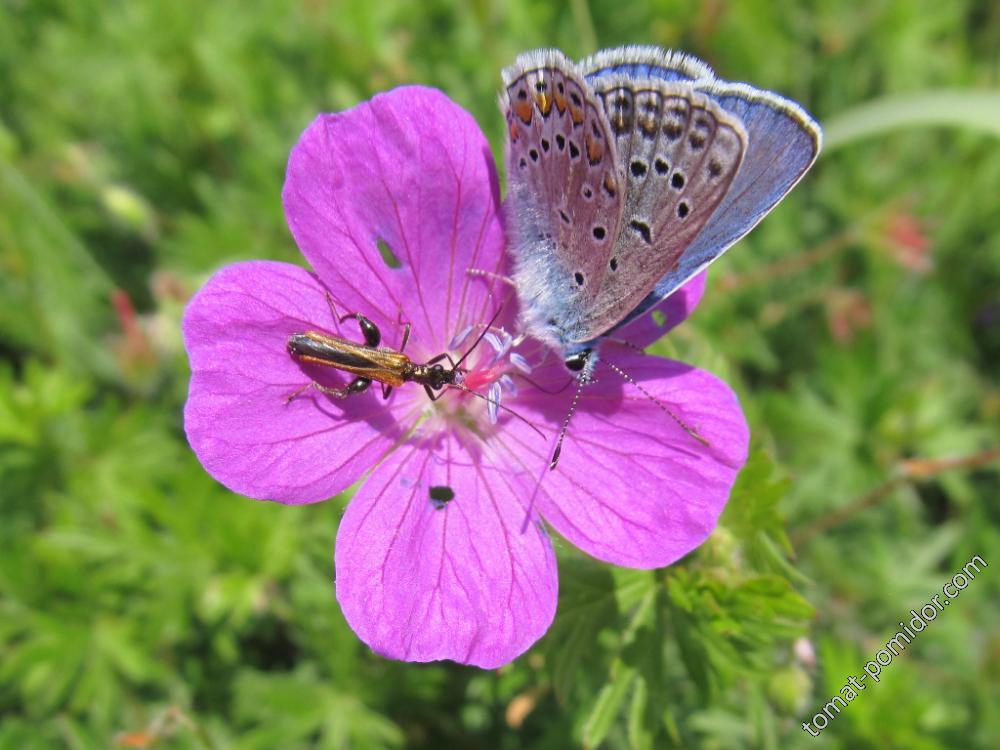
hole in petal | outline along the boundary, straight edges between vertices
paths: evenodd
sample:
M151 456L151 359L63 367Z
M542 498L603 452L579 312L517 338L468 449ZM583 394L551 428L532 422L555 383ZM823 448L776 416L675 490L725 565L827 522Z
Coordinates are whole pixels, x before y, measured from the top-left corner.
M378 238L377 243L377 247L382 259L387 267L395 269L400 268L402 265L401 261L395 256L388 244L384 239Z
M437 511L444 508L448 503L454 499L455 493L451 487L447 486L431 486L429 489L429 497L430 501Z
M664 312L660 310L654 310L651 315L654 322L658 327L663 327L666 322L666 316Z

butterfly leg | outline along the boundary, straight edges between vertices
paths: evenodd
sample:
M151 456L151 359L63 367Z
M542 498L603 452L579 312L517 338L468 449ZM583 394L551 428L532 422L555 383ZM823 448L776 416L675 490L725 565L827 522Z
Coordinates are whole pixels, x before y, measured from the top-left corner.
M349 313L340 318L341 323L348 319L355 319L358 323L365 340L366 345L372 347L378 347L381 341L381 334L379 328L365 316L359 313Z
M482 269L472 268L466 269L466 273L471 276L476 276L483 277L502 282L516 288L516 282L511 277L500 274Z

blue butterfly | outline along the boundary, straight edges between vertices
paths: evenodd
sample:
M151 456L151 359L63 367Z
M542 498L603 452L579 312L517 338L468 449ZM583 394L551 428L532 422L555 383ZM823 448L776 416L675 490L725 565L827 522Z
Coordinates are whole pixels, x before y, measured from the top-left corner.
M598 52L578 65L553 48L525 53L503 72L504 92L500 97L508 128L506 220L524 331L559 351L569 369L590 377L603 338L665 299L744 236L787 194L815 161L821 146L821 128L800 106L769 91L718 79L706 64L690 56L653 47L632 46Z

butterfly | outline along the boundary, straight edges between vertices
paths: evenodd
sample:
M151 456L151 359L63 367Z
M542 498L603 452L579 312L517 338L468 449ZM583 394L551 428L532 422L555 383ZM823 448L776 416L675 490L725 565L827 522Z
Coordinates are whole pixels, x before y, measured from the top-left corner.
M523 330L559 351L569 369L588 377L596 362L599 344L611 333L652 308L713 262L771 211L813 164L821 147L821 128L799 105L771 92L719 79L704 62L685 54L638 45L598 52L577 65L554 48L523 53L504 72L501 105L507 124L507 165L508 195L505 207L513 279L521 305Z

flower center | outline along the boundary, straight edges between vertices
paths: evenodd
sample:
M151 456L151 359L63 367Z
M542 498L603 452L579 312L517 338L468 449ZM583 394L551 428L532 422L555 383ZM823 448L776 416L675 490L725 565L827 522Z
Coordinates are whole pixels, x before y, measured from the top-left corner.
M516 371L528 374L532 368L525 358L512 349L521 342L502 328L494 328L483 334L481 351L473 353L471 366L466 362L455 382L454 392L433 403L430 416L439 418L438 429L448 429L460 426L470 429L478 434L484 434L481 416L485 410L490 425L496 425L505 395L516 395L517 388L511 374ZM469 327L459 332L449 343L449 350L456 351L470 338L474 329Z

